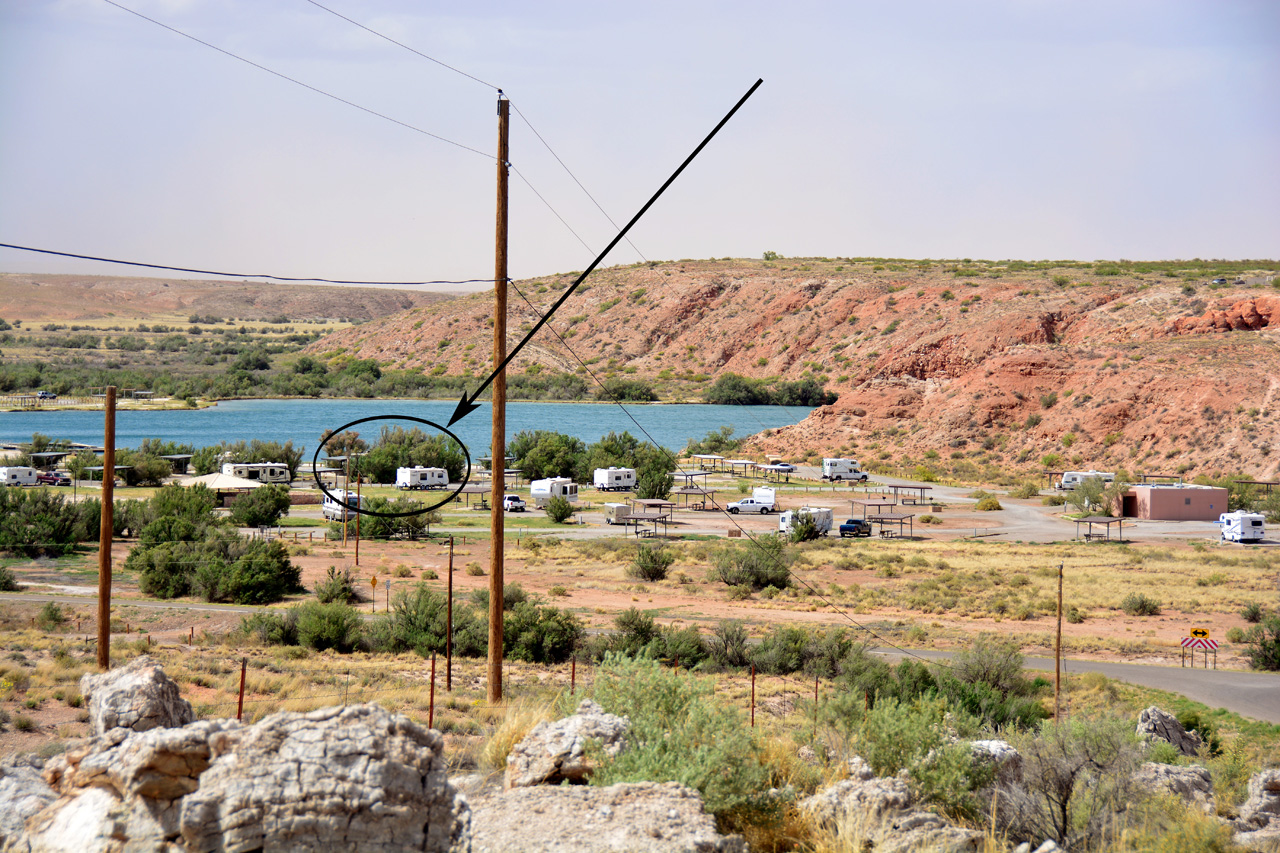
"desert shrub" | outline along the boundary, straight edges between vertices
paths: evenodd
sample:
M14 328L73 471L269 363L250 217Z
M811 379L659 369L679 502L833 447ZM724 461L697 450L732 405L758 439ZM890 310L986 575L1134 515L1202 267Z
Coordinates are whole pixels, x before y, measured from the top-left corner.
M600 669L594 688L595 698L606 711L630 718L629 748L612 757L597 755L599 764L589 783L605 787L620 782L677 781L700 792L706 808L728 830L753 821L765 821L777 812L776 802L768 798L769 773L762 756L762 746L737 707L713 697L713 685L705 679L680 675L664 670L655 661L609 658Z
M1262 618L1261 622L1248 629L1243 640L1249 647L1245 652L1253 668L1273 671L1280 670L1280 614L1271 614Z
M791 529L788 538L791 543L799 543L817 540L821 534L814 518L809 513L797 513L792 516Z
M1042 505L1047 506L1061 506L1065 504L1065 498L1060 495L1046 495L1041 498Z
M1040 488L1036 483L1029 481L1009 492L1010 497L1017 499L1031 499L1039 496L1040 492Z
M59 605L53 602L46 602L41 608L36 618L37 627L46 632L58 630L67 622L68 618Z
M1071 624L1081 624L1086 620L1087 614L1083 611L1079 610L1076 606L1072 605L1068 609L1065 615L1066 621Z
M1161 614L1161 607L1159 602L1141 593L1131 593L1123 599L1120 606L1123 612L1131 616L1155 616Z
M748 650L748 634L742 622L731 620L718 623L707 643L708 657L717 665L724 668L738 668L748 665L750 661Z
M481 564L477 561L471 561L466 564L466 574L469 576L473 576L478 577L486 574Z
M1244 642L1246 634L1244 629L1237 626L1232 626L1226 630L1225 638L1229 642L1239 644Z
M19 586L15 575L9 567L0 566L0 591L9 592L18 590Z
M1004 509L996 497L992 495L989 495L980 499L975 505L976 511L998 511Z
M79 510L61 495L46 489L26 490L16 487L0 487L0 553L7 552L27 557L58 556L71 553L78 538L96 536L96 532L85 531L79 522Z
M791 584L789 566L794 560L794 556L787 547L786 540L776 535L762 535L747 543L727 546L714 553L712 558L714 569L720 580L731 587L747 586L757 591L769 585L783 590Z
M762 641L751 653L751 661L760 672L773 675L785 675L803 670L806 664L812 657L810 646L810 634L803 627L788 625L777 625L764 637Z
M562 523L572 516L574 511L573 504L562 496L556 495L551 498L546 504L545 511L548 517L555 523Z
M507 658L534 663L558 663L568 660L585 634L585 628L580 619L569 610L537 605L535 601L523 601L513 607L503 618L503 652Z
M669 569L675 559L675 553L669 549L660 546L652 547L643 545L638 547L635 557L625 570L628 576L648 581L658 581L665 580Z
M1249 602L1241 611L1241 617L1247 622L1251 624L1256 624L1260 622L1266 613L1259 602Z
M260 486L234 499L230 506L230 519L236 526L253 528L272 525L288 512L290 506L289 489L286 485L269 484Z
M376 621L371 632L372 642L377 648L394 652L413 651L424 657L444 652L447 621L447 602L444 596L424 584L417 584L412 589L398 591L393 597L392 612ZM455 605L453 609L453 652L459 656L478 657L486 654L488 641L486 624L471 607Z
M531 600L530 596L520 583L508 583L503 586L502 596L504 612L512 611L516 606ZM488 587L482 587L471 591L468 596L469 601L476 607L479 613L489 613L490 593Z
M242 617L239 627L239 633L250 636L267 645L298 645L298 634L296 622L297 613L296 609L290 609L283 612L271 611L261 612Z
M333 564L327 569L326 578L316 585L314 592L318 601L325 604L337 602L345 604L353 604L361 600L355 580L350 568L344 567L340 572Z
M363 621L354 608L343 602L322 603L309 601L295 607L296 613L295 622L299 644L321 651L332 649L341 653L353 651L361 636Z

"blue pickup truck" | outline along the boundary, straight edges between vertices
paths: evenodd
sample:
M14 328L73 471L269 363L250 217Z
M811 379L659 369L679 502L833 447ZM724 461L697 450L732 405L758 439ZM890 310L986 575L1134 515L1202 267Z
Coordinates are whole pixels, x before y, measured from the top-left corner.
M869 537L873 531L868 521L860 519L849 519L839 526L839 533L841 537Z

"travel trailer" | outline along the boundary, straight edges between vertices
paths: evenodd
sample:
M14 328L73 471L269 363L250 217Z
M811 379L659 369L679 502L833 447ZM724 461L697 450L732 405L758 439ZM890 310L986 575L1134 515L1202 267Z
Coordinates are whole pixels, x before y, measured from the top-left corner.
M1259 542L1265 537L1264 515L1242 511L1220 514L1219 521L1222 540L1234 542Z
M221 469L221 474L267 483L288 484L291 480L288 466L282 463L266 462L250 463L224 462Z
M844 458L823 458L822 479L833 481L850 480L864 482L868 480L868 474L859 468L857 460Z
M593 476L593 482L595 489L603 491L626 491L634 488L636 484L636 473L635 469L609 466L609 468L595 468Z
M808 506L782 512L779 518L779 534L788 535L792 532L792 528L797 519L802 516L807 516L813 519L819 535L825 536L833 527L833 512L831 508L812 507Z
M1105 487L1113 484L1115 479L1114 473L1110 472L1088 471L1084 472L1074 471L1063 472L1062 478L1055 483L1055 488L1062 490L1073 490L1077 488L1087 479L1100 479Z
M331 521L353 520L357 514L349 507L355 506L361 509L365 508L368 500L362 495L357 495L356 491L338 489L326 494L322 511L325 518Z
M22 466L10 466L8 467L0 467L0 485L9 486L34 486L37 482L37 473L34 468Z
M533 481L531 485L531 497L536 508L543 509L552 498L557 496L562 497L571 502L576 502L578 498L578 486L569 478L557 477Z
M727 509L732 515L741 512L751 512L765 514L774 511L776 505L775 490L767 487L758 487L753 490L753 496L728 504Z
M397 471L395 484L397 488L413 490L422 489L442 489L447 487L449 482L448 472L445 468L427 467L399 467Z
M626 524L630 514L630 505L623 503L607 503L604 505L605 511L605 520L606 524Z

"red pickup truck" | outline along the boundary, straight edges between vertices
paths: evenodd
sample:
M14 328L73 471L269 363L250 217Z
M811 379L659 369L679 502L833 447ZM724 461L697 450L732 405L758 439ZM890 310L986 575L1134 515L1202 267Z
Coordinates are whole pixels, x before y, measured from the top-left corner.
M71 478L67 474L59 472L39 472L36 477L36 484L41 485L66 486L71 486Z

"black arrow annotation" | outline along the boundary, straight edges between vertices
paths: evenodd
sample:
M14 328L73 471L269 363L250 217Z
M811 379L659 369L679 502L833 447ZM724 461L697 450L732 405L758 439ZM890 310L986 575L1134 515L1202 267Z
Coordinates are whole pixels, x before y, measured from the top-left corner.
M479 407L475 401L518 353L562 305L582 282L600 263L712 139L764 81L759 78L748 91L721 120L657 191L563 294L516 346L512 348L503 360L470 396L464 393L448 423L449 427Z

